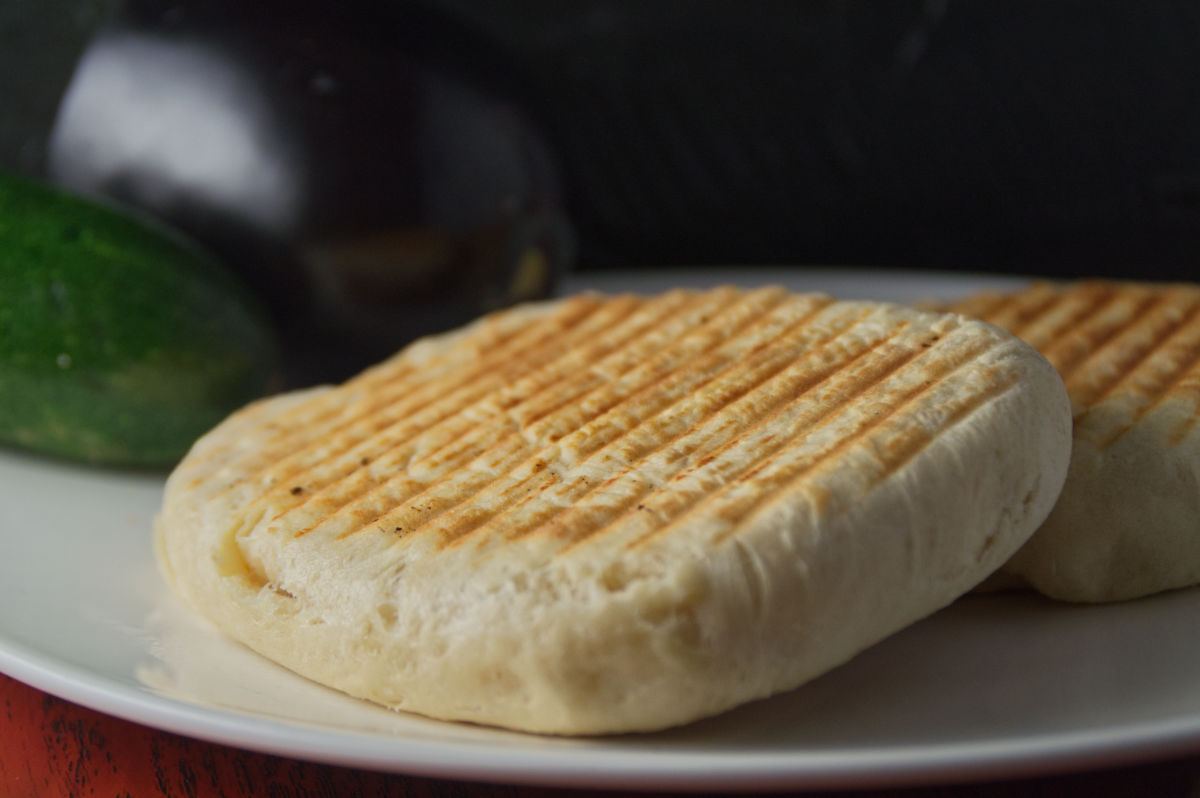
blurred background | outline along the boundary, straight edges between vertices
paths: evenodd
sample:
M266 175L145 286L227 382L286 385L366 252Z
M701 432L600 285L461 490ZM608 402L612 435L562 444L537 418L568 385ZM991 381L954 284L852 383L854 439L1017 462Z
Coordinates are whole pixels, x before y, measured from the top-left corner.
M192 234L238 268L272 302L277 318L316 339L335 326L367 343L545 292L560 271L737 264L838 265L1043 275L1193 279L1200 250L1200 4L1192 2L1003 2L984 0L686 2L502 0L362 0L325 4L215 0L3 0L0 17L0 168L46 177L81 193L103 195L149 210ZM398 330L396 302L409 302Z

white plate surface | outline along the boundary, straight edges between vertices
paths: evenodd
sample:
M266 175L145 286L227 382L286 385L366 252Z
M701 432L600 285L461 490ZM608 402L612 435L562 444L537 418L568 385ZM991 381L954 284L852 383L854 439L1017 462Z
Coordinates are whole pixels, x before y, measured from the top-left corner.
M1200 611L1200 591L1189 590L1108 607L1068 607L1026 596L973 596L892 637L808 686L689 726L657 734L574 740L532 736L400 715L361 703L307 682L223 640L177 607L155 573L149 533L161 489L161 478L77 467L0 451L0 671L67 699L144 724L236 746L324 762L440 777L565 786L675 789L868 787L1030 775L1200 751L1200 636L1193 634ZM1003 280L944 275L825 271L737 270L573 279L567 287L651 290L677 283L774 282L846 296L905 300L958 294Z

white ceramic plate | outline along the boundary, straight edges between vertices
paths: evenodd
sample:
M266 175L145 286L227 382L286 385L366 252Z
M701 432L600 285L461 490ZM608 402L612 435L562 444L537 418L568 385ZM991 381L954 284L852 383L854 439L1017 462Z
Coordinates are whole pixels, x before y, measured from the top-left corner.
M1200 591L1188 590L1111 607L1067 607L1028 596L970 597L895 636L804 688L663 734L594 739L545 738L402 716L349 699L300 679L221 639L174 604L155 572L149 539L162 479L69 466L9 452L0 454L0 670L64 698L144 724L241 747L338 764L451 778L566 786L677 789L866 787L1029 775L1200 750L1200 637L1193 633L1200 613ZM717 272L655 273L570 281L569 290L591 283L602 288L652 290L680 282L781 282L844 296L908 299L951 295L1005 280L863 272L742 270Z

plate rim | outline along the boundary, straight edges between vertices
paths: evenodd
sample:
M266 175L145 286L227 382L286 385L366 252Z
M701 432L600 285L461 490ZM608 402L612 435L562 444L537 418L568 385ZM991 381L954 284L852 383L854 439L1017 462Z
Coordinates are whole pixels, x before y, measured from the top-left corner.
M834 749L813 753L746 751L666 751L605 745L611 738L578 738L579 748L534 750L518 748L479 758L479 752L493 749L486 741L429 741L406 735L385 742L386 735L277 720L189 702L119 682L0 636L0 671L19 682L100 713L159 730L255 752L345 767L439 779L546 787L681 791L691 790L840 789L899 788L1034 777L1099 766L1106 769L1193 752L1200 746L1200 716L1133 723L1096 730L1011 737L985 742L920 744L852 750ZM330 738L343 743L330 751ZM536 741L540 735L515 733Z

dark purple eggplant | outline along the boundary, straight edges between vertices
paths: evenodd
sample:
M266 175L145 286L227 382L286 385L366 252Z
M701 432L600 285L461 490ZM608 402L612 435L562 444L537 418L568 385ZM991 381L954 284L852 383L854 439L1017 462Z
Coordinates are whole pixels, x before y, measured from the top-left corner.
M60 107L49 145L48 170L55 181L83 194L108 196L148 211L193 236L238 270L267 303L288 349L293 384L343 378L418 335L449 328L492 308L546 295L573 255L553 161L517 80L508 79L501 63L442 21L398 3L297 4L286 2L139 0L127 4L87 47Z

